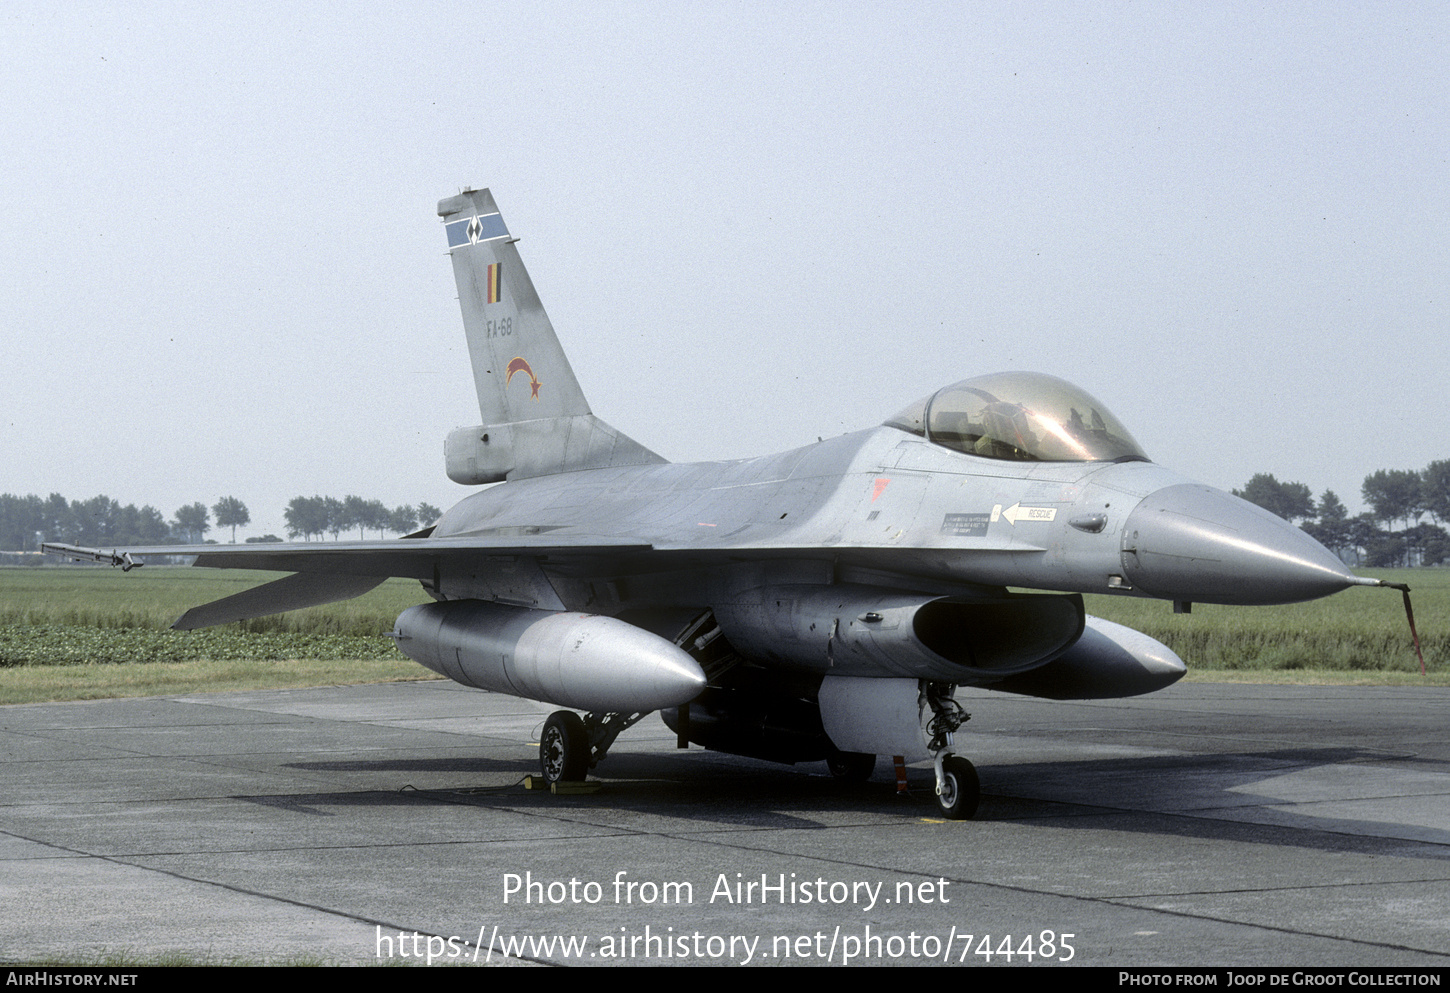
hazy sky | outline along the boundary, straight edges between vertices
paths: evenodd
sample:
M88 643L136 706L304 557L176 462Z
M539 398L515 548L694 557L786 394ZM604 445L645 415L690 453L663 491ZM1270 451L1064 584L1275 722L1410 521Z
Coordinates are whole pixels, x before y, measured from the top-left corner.
M5 276L0 291L6 353L0 491L176 506L235 494L251 507L255 533L278 532L290 497L319 494L449 506L468 492L443 475L443 436L478 418L437 201L467 185L491 187L597 415L674 461L749 457L875 424L936 387L982 372L1031 368L1074 380L1108 404L1157 462L1226 489L1261 471L1335 492L1355 510L1366 473L1449 458L1450 8L1440 3L474 3L344 4L6 4L0 8Z

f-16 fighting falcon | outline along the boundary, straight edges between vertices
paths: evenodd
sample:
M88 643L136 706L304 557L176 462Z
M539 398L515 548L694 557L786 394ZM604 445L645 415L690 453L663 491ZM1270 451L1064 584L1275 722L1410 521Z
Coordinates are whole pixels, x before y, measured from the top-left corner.
M953 734L967 717L952 696L959 685L1065 700L1148 694L1181 678L1186 666L1169 648L1139 632L1085 614L1082 592L1166 599L1183 612L1194 602L1249 605L1300 602L1378 580L1359 578L1304 532L1254 505L1156 465L1102 402L1064 380L1024 371L982 375L945 386L872 427L783 453L739 461L674 465L593 415L489 190L467 190L438 204L457 284L482 421L447 435L447 476L476 490L424 530L397 540L233 546L151 546L103 550L49 544L46 550L130 568L148 556L195 555L197 566L288 571L293 575L188 611L174 627L192 629L356 597L393 576L418 580L431 601L404 611L392 631L400 650L423 665L465 685L559 705L540 736L541 770L548 783L584 779L627 727L655 710L685 744L788 763L824 760L841 778L869 777L878 754L934 763L937 801L947 818L972 817L980 796L975 768L954 750Z

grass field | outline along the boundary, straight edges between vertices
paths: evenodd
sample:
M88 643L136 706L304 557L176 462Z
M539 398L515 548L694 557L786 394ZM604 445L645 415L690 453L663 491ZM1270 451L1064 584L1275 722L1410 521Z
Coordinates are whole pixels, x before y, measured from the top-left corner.
M105 568L0 568L0 703L430 678L434 676L400 654L386 635L400 611L428 599L415 581L393 580L352 601L194 632L174 632L168 626L187 609L275 578L280 574L151 566L128 574ZM1164 642L1188 662L1191 678L1299 682L1400 682L1450 684L1450 570L1377 570L1374 575L1411 585L1429 676L1420 676L1398 592L1358 587L1320 601L1281 607L1225 607L1195 604L1191 615L1175 615L1166 602L1123 597L1087 596L1088 612L1127 625Z
M169 626L190 607L236 593L286 574L151 566L124 574L108 568L0 568L0 704L105 698L216 690L275 688L434 678L432 673L400 654L387 634L399 612L428 598L415 581L391 580L356 600L235 624L189 632L172 631Z
M59 625L111 629L142 629L165 630L188 608L233 594L288 574L245 570L223 570L180 567L149 566L126 573L105 567L25 568L0 568L0 625ZM390 630L396 615L409 606L429 600L417 582L395 579L354 600L250 621L229 628L253 633L284 632L336 635L377 635Z
M1088 612L1133 627L1169 645L1193 669L1219 672L1321 670L1361 673L1386 672L1420 673L1399 591L1389 589L1358 587L1313 602L1271 607L1240 607L1194 604L1190 615L1174 615L1169 602L1099 595L1085 597ZM1450 569L1365 570L1365 574L1409 585L1427 671L1445 674L1450 667Z

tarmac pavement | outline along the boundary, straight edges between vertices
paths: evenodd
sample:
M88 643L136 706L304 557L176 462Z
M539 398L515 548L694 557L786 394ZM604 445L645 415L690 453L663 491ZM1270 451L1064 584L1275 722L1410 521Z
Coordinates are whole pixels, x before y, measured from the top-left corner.
M789 767L674 747L674 737L654 715L623 734L597 772L597 793L556 797L515 785L537 768L537 736L549 707L437 681L0 708L0 767L7 790L0 808L0 959L92 962L112 954L143 960L177 950L207 961L630 964L833 964L1373 966L1450 966L1450 689L1186 684L1134 700L1064 703L964 690L958 697L975 717L958 736L958 750L978 764L985 795L975 821L940 821L926 768L913 770L911 795L899 798L887 759L867 785L837 784L820 764Z

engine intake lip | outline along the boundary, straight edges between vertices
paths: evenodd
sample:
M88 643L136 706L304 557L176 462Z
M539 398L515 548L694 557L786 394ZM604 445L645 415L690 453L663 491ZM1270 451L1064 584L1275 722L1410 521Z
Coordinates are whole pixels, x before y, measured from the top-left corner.
M1010 596L983 601L964 598L940 598L921 605L913 617L913 631L924 647L955 665L975 673L1003 676L1033 669L1070 648L1083 633L1085 620L1081 599L1073 596Z

